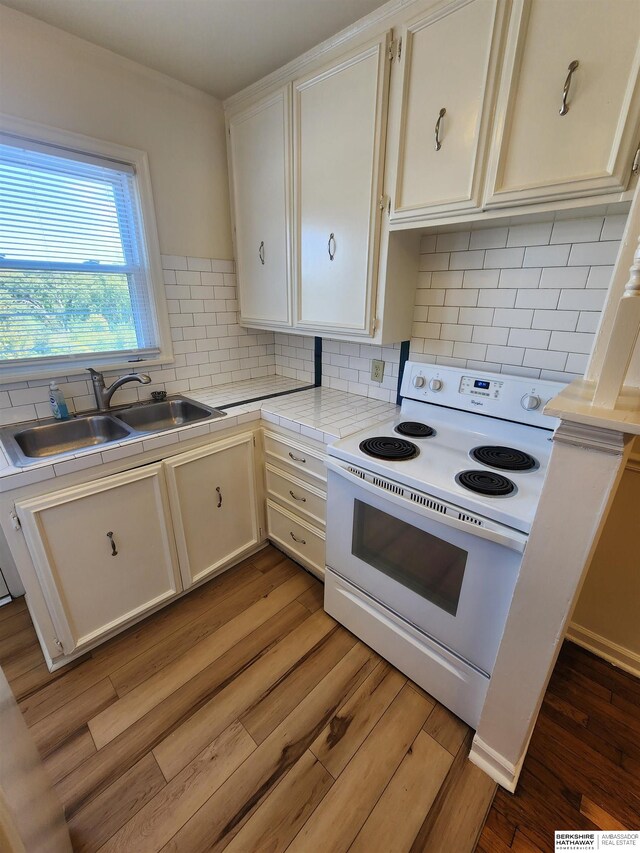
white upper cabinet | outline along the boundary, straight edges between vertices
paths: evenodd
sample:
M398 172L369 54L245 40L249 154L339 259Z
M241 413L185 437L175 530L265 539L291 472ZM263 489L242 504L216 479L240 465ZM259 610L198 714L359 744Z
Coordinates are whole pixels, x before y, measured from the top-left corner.
M393 89L402 102L400 119L390 131L391 162L396 171L395 188L392 192L392 220L414 220L480 207L483 159L494 88L495 70L505 6L497 0L457 0L428 11L403 27L400 60L403 77L399 89Z
M389 69L387 54L388 37L384 36L327 68L294 82L295 229L296 233L296 326L304 330L366 336L373 334L380 225L380 206Z
M277 327L291 325L290 248L290 86L282 89L230 118L228 122L229 134L229 156L239 290L241 322L246 325Z
M504 206L623 191L629 182L633 157L638 145L640 38L640 1L631 0L514 0L497 110L487 181L487 206Z

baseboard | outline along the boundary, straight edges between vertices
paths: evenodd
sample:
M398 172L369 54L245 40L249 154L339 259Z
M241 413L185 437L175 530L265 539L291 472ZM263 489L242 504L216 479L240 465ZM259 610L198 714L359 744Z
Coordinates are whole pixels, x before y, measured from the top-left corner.
M568 639L614 665L628 672L636 677L640 678L640 655L601 636L575 623L570 623L566 635Z
M515 766L475 735L469 755L469 760L481 769L502 787L511 793L515 791L524 759L524 754Z

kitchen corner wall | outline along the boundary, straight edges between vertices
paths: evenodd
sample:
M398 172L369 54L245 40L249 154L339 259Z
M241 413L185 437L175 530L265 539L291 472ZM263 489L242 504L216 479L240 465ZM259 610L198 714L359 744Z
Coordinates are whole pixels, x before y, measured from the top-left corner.
M427 235L422 239L410 357L420 360L568 382L584 373L628 214L609 215L554 218L539 222Z

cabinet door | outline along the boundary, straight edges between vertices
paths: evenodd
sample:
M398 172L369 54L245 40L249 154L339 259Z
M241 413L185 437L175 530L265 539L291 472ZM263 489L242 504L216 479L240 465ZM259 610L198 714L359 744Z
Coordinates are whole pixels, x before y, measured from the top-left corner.
M380 218L378 202L381 191L383 140L388 83L387 37L333 66L294 83L294 111L296 175L297 281L297 325L302 328L365 335L372 333Z
M217 443L212 447L200 448L165 461L170 500L183 583L185 588L221 570L259 542L254 471L253 434L247 433Z
M160 463L18 503L17 509L38 577L51 612L52 619L65 653L87 646L98 638L175 596L181 590L165 488Z
M290 87L285 88L229 119L230 167L241 322L250 325L287 326L291 325L290 252Z
M638 144L637 125L640 112L639 70L640 58L640 1L612 2L608 0L515 0L497 109L492 154L487 183L487 204L495 206L574 197L624 190L630 178L632 160ZM565 86L567 111L561 115ZM579 63L571 74L568 66Z
M505 5L499 6L497 0L457 0L409 24L402 35L403 53L402 111L394 142L397 172L392 219L418 219L427 216L479 207L485 139L488 131L494 86L496 56Z

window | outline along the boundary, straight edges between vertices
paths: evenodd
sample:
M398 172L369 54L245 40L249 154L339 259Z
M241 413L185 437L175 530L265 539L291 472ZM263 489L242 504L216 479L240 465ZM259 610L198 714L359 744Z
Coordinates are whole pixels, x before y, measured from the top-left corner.
M149 224L143 221L138 166L147 167L143 152L129 152L137 163L9 133L0 133L0 367L18 374L33 372L34 367L53 371L96 362L106 366L130 360L159 358L163 350L162 304L158 306L149 257Z

